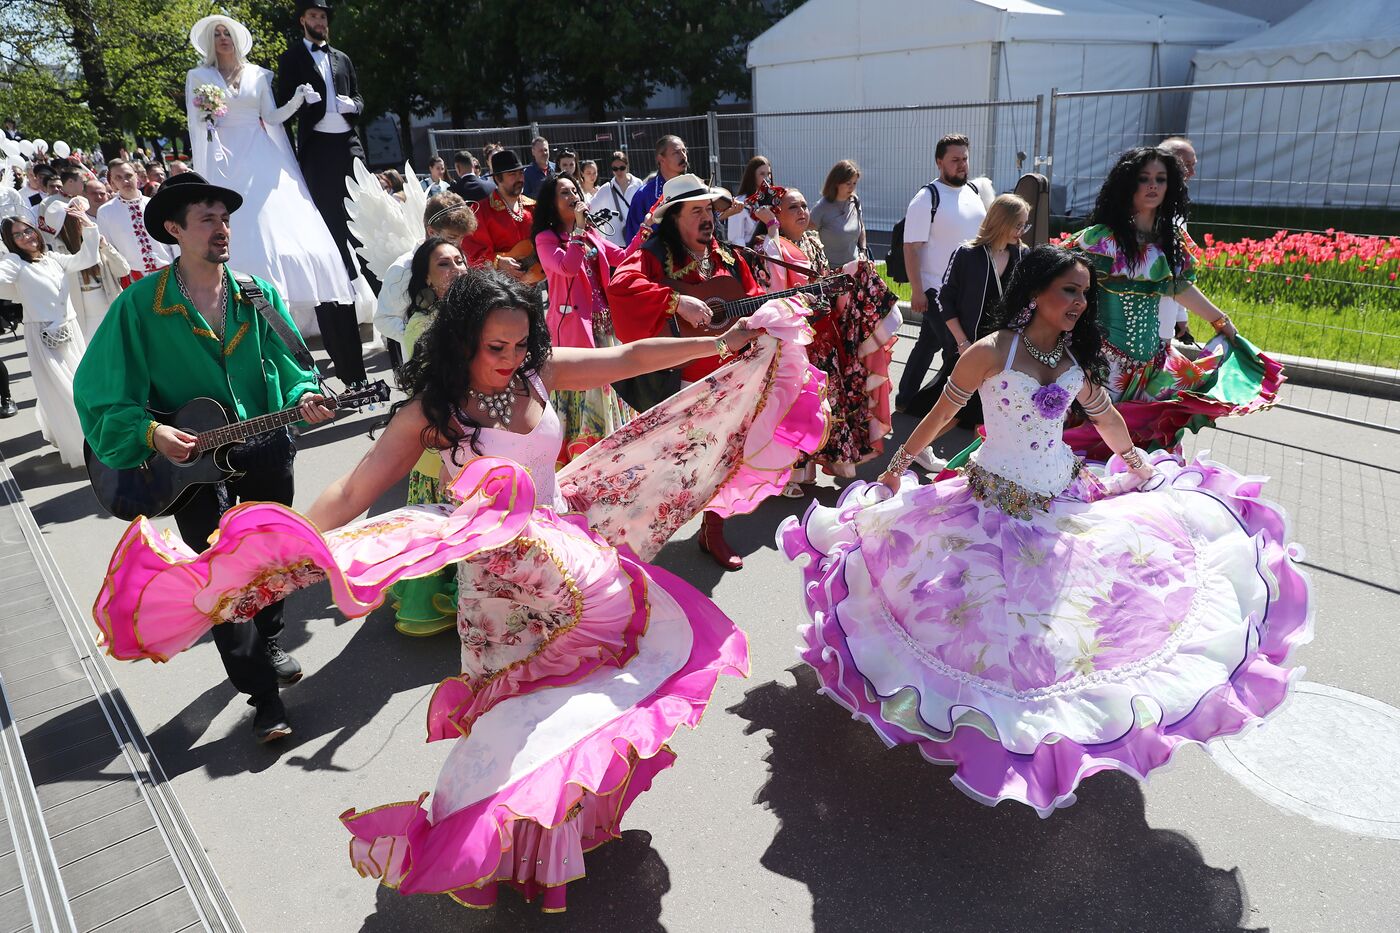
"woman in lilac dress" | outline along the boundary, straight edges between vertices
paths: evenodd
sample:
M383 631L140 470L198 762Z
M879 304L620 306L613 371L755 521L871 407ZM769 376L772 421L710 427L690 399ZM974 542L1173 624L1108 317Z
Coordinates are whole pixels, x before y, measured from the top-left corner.
M1289 653L1310 635L1309 594L1281 510L1258 497L1262 482L1205 460L1182 465L1163 451L1149 457L1134 446L1107 393L1092 267L1084 256L1046 245L1030 252L1016 270L987 334L962 355L940 400L897 453L879 483L851 485L835 508L814 507L779 530L780 544L791 559L806 558L803 593L814 624L804 627L801 657L816 670L826 693L870 724L887 744L912 743L932 762L955 765L954 784L986 804L1015 799L1045 815L1072 802L1080 779L1109 768L1143 778L1185 744L1237 733L1279 708L1295 671L1287 667ZM906 469L913 455L942 434L974 392L981 395L988 437L962 470L922 487ZM1115 454L1106 466L1088 466L1062 441L1066 413L1075 401Z

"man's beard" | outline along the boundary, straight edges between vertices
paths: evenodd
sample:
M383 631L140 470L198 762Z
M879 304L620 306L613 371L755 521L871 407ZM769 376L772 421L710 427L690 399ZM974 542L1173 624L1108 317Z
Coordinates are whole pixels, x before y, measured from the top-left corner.
M702 223L697 232L697 240L702 244L707 245L713 240L714 228L713 223Z
M206 262L213 264L222 264L227 262L230 257L228 244L217 246L210 244L207 249L204 258Z
M959 187L965 185L969 179L966 173L965 173L961 175L944 177L942 180L945 184L951 187Z
M307 37L316 42L326 42L328 30L320 27L307 25L305 29Z

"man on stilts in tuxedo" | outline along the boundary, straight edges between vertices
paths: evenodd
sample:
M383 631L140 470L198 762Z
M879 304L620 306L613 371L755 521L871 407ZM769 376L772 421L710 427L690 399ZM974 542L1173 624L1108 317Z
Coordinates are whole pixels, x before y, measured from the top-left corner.
M352 282L361 274L352 246L345 206L347 176L352 174L354 158L366 159L355 125L363 108L353 64L345 53L328 45L330 3L326 0L299 0L297 10L303 38L293 42L279 58L275 94L279 108L292 99L298 86L309 83L321 97L318 101L305 103L296 113L296 147L298 160L312 199L338 246ZM315 313L324 344L334 364L335 376L351 388L361 388L367 383L355 309L352 304L318 303Z

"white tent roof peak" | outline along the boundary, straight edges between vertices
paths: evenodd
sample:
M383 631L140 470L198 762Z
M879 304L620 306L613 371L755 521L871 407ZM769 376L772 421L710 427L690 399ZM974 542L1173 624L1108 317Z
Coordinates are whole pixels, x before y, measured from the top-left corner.
M1323 55L1341 62L1359 53L1366 53L1378 60L1400 48L1400 21L1395 0L1314 0L1309 4L1265 31L1241 39L1219 48L1199 51L1195 60L1199 71L1218 65L1238 67L1249 61L1271 66L1289 58L1303 65Z
M1035 42L1179 43L1207 45L1265 29L1266 22L1193 0L1176 0L1168 5L1156 0L859 0L810 0L749 43L748 67L876 54L889 54L973 43L1026 41Z

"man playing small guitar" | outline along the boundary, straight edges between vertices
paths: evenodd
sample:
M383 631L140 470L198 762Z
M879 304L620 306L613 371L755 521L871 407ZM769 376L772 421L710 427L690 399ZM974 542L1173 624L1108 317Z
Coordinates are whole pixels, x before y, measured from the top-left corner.
M490 161L490 175L496 183L496 190L487 198L470 205L477 219L477 230L462 240L461 247L469 263L473 265L491 265L528 284L542 281L545 275L538 263L534 248L532 232L534 200L523 195L524 181L524 168L514 150L501 150L492 154Z
M143 220L152 239L181 247L177 262L133 284L118 296L94 336L75 376L75 398L84 435L93 453L110 468L139 468L155 451L176 463L188 460L195 451L193 435L153 420L147 408L173 410L198 396L215 399L240 421L297 404L306 423L316 424L333 418L313 372L298 363L293 350L276 332L282 326L295 338L294 326L274 286L253 278L279 322L277 326L256 307L229 270L230 216L243 202L235 191L208 184L198 173L189 172L170 178L146 206ZM267 742L291 733L278 689L301 678L301 667L277 644L283 621L280 601L259 612L252 624L215 625L214 638L230 681L254 706L253 732L258 741ZM234 449L229 462L241 475L222 483L194 487L174 516L183 539L193 545L207 541L223 513L241 499L292 503L294 447L286 427Z
M671 319L678 318L696 329L710 324L713 312L705 300L682 293L673 283L702 283L729 276L736 280L743 295L758 296L763 294L746 262L715 240L713 202L729 196L721 189L713 189L694 174L681 174L664 183L661 201L652 212L653 231L645 244L619 265L606 288L616 334L623 343L670 334ZM722 518L706 511L702 523L699 545L726 569L740 569L743 561L724 539ZM721 364L721 341L714 356L698 360L683 369L681 375L686 382L694 382L712 373Z

